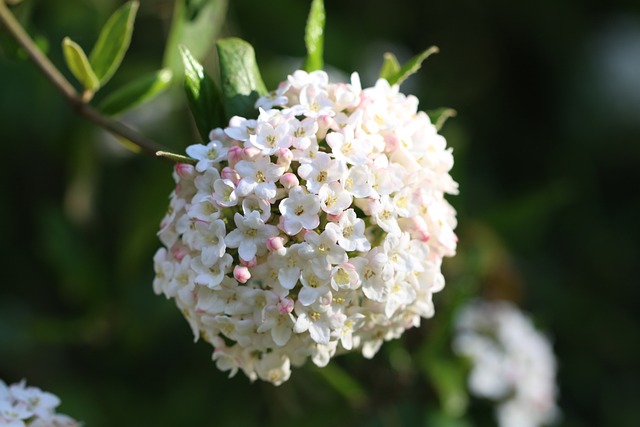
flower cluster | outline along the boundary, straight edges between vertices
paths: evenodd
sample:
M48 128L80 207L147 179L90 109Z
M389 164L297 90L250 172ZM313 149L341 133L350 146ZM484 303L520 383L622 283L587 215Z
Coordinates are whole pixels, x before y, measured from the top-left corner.
M43 391L36 387L27 387L25 381L7 386L1 379L0 382L0 426L23 427L80 427L79 423L67 416L55 413L55 409L60 403L59 398L48 392Z
M462 308L457 316L456 333L454 348L458 354L468 357L472 363L472 368L469 378L469 388L474 395L499 402L495 412L500 426L507 427L537 427L552 422L558 413L555 402L556 391L555 378L556 367L555 358L548 340L537 331L529 319L514 306L506 302L475 302Z
M197 161L197 165L177 164L174 175L177 184L159 234L164 246L155 255L154 291L174 300L191 325L195 338L202 337L214 346L213 358L219 369L235 374L240 368L252 380L259 378L279 385L290 377L290 366L300 366L309 356L317 366L325 366L334 354L358 348L365 357L373 357L383 341L399 337L407 328L418 326L421 318L433 316L432 294L444 288L441 260L456 253L455 211L444 198L445 193L457 193L457 185L448 173L454 163L451 151L426 114L418 111L418 99L401 93L382 78L373 87L362 89L357 73L352 74L350 83L330 83L325 72L296 71L273 92L257 100L255 118L233 117L226 128L212 130L209 144L188 146L187 154Z

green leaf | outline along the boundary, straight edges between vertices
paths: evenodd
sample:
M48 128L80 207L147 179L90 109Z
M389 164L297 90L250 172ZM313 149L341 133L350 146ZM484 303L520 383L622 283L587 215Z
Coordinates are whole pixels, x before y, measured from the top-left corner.
M388 52L384 54L384 61L380 71L379 78L383 78L388 80L396 75L400 72L401 67L395 55Z
M119 67L130 44L135 18L139 5L139 1L130 1L114 12L100 32L98 39L90 55L90 62L102 86L106 84Z
M325 10L323 0L313 0L307 21L305 33L305 41L307 52L307 56L304 65L304 69L309 72L322 69L323 65L323 50L325 18Z
M184 66L185 82L184 84L185 90L192 114L199 132L204 141L208 141L209 132L214 128L222 126L223 117L221 96L220 91L204 70L202 65L196 60L185 46L180 46L180 50Z
M134 107L142 104L151 100L168 88L172 80L172 72L167 69L163 69L141 77L120 88L111 94L100 104L99 109L102 113L111 116L118 115Z
M62 45L65 60L69 69L77 80L81 83L85 90L91 92L95 92L100 86L100 82L91 66L83 49L76 43L66 36L63 40Z
M427 113L437 130L440 131L444 124L448 118L455 117L457 114L456 110L446 107L442 107L434 110L427 111Z
M419 54L415 56L400 68L396 73L392 75L387 78L390 84L396 84L400 85L410 76L419 70L423 61L433 54L439 52L439 49L435 46L433 46Z
M253 47L246 41L236 38L219 39L216 44L219 58L224 111L227 119L235 115L246 117L255 116L256 110L254 106L257 99L267 93L257 65Z
M181 76L184 71L183 63L178 46L186 46L193 57L200 61L212 50L215 39L224 22L227 6L227 0L176 0L171 27L165 49L163 61L163 67L171 70L176 77Z

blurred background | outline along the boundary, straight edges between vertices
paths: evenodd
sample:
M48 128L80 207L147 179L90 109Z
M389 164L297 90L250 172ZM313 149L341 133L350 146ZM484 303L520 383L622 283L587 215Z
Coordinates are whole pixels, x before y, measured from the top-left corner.
M386 343L373 361L354 355L341 356L321 371L309 363L281 387L249 382L242 374L229 380L210 362L211 349L205 342L193 343L190 329L173 303L152 293L152 255L160 244L155 234L173 185L169 163L126 152L115 140L78 116L1 32L0 79L1 195L0 378L10 383L24 379L62 398L61 410L93 427L205 425L228 426L493 426L490 404L471 399L466 416L459 416L465 402L464 387L453 364L449 340L452 313L459 302L475 295L516 301L551 339L558 358L560 426L639 426L638 390L640 358L638 263L640 136L640 2L628 0L592 0L516 2L498 0L410 1L326 1L325 63L335 77L359 71L365 87L374 83L385 51L394 52L402 62L429 46L439 45L441 53L432 57L402 87L403 92L416 94L424 111L444 106L457 110L441 131L454 149L456 164L451 174L460 183L461 195L448 198L458 210L459 255L445 261L447 287L435 297L436 316L395 342ZM305 53L303 34L309 3L300 0L232 1L218 34L240 36L253 44L267 87L272 88L301 63ZM26 0L13 10L57 66L64 69L60 41L68 35L89 51L107 17L123 2L114 0ZM172 0L145 0L140 7L130 50L118 72L104 89L105 95L139 75L161 68L174 5ZM178 81L175 88L120 118L178 153L199 140ZM215 53L203 60L212 74L216 71ZM197 0L186 3L196 11Z

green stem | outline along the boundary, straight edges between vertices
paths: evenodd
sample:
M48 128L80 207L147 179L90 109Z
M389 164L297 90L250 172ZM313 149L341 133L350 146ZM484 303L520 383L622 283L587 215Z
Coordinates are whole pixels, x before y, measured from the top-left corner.
M142 135L126 125L103 115L85 102L83 98L47 57L41 51L6 6L6 0L0 0L0 22L4 24L8 31L25 50L31 60L71 105L77 113L113 134L126 139L140 148L141 151L154 157L160 157L170 160L175 160L170 156L156 154L160 152L166 153L166 149Z

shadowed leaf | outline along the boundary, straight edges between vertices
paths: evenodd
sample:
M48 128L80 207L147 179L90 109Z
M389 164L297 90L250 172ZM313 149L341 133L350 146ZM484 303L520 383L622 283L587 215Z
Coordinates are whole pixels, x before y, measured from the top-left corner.
M267 92L257 65L253 48L248 42L237 38L219 39L216 44L219 58L224 111L227 119L237 115L245 117L255 116L255 103L259 96L266 94Z
M202 138L205 142L209 140L209 132L214 128L222 126L223 115L222 110L222 103L220 91L205 71L200 63L194 58L186 47L180 45L180 50L184 66L185 81L184 86L189 105L197 127Z

